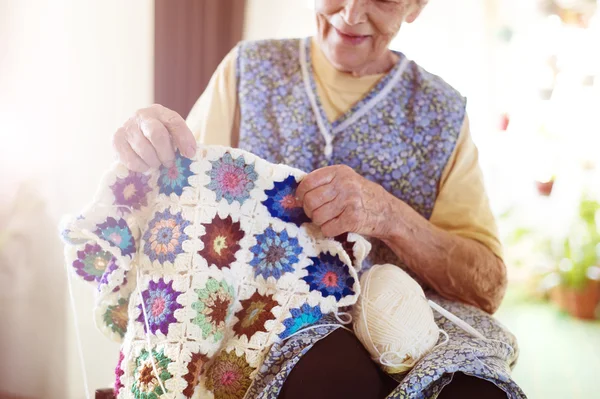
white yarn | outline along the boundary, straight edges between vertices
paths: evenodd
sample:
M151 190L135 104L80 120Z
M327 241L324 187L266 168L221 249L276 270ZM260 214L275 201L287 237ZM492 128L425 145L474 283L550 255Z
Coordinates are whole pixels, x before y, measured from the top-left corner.
M150 330L146 308L146 304L143 297L140 286L141 278L140 271L138 268L137 273L137 279L138 283L137 290L141 304L146 331L145 334L148 354L149 354L153 370L158 383L161 388L164 395L168 394L159 375L154 356L152 352L152 346L150 338Z
M433 301L429 300L428 302L431 307L447 319L456 325L464 331L476 338L483 339L487 339L481 333L467 323L456 316Z
M353 310L354 326L354 332L376 362L383 366L385 371L392 374L406 372L412 368L420 358L433 349L439 337L440 331L435 322L432 310L427 301L420 285L398 266L388 264L374 266L361 276L361 284L363 292Z
M352 332L353 331L343 325L337 324L332 324L328 323L326 324L317 324L309 326L298 331L283 339L282 342L284 342L290 339L295 336L300 334L306 331L313 330L318 328L327 327L332 327L341 328L350 332ZM332 332L334 331L333 329Z
M76 303L74 294L73 290L72 281L71 271L67 269L66 271L67 275L67 282L69 294L71 309L73 316L77 348L79 358L80 368L82 374L82 378L85 391L85 399L91 399L88 381L87 376L87 369L85 363L85 356L84 356L80 330L77 314ZM68 267L67 263L64 264Z
M334 315L337 321L341 323L343 325L347 325L351 323L353 319L351 314L347 312L336 312ZM346 317L346 319L345 320L342 316Z

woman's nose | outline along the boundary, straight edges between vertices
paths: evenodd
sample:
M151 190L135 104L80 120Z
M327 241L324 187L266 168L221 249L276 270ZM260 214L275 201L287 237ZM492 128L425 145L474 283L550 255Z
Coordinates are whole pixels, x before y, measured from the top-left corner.
M355 25L366 22L367 18L367 9L369 0L348 0L342 12L342 16L345 22L350 26Z

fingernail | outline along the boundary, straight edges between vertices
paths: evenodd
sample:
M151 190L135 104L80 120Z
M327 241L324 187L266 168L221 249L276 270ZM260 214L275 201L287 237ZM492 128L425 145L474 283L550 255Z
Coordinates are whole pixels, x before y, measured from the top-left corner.
M195 155L196 151L196 147L192 145L188 146L185 152L186 156L189 158L193 157Z

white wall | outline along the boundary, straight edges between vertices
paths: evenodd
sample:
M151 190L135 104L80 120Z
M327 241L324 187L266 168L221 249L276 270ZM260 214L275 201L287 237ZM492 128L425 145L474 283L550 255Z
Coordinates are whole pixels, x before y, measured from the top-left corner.
M308 36L314 34L315 28L315 20L314 13L312 9L313 0L246 0L246 10L244 30L244 40L254 40L274 38L301 37Z
M491 62L494 49L491 44L493 31L493 18L490 12L493 1L471 0L430 0L420 16L414 23L404 25L399 34L392 43L392 48L401 51L429 71L440 76L468 98L468 110L475 138L481 133L485 126L489 126L489 119L494 116L489 112L493 109L490 77L494 67Z
M75 212L92 198L98 180L112 160L111 135L135 110L152 102L153 92L153 0L105 0L101 1L65 0L46 1L42 0L0 0L0 189L3 204L9 201L20 181L33 178L42 192L51 218L56 222L61 214ZM90 388L111 387L118 353L116 344L111 343L96 331L92 321L93 289L78 283L74 287ZM67 354L46 365L48 369L65 368L67 376L68 398L84 398L83 385L76 350L73 324L70 317L60 330L67 340ZM37 266L53 269L64 278L64 270L60 256L48 260L48 264ZM68 302L61 298L63 314L71 314ZM64 398L61 394L46 392L39 397ZM47 326L34 326L42 334ZM56 296L66 297L63 291Z

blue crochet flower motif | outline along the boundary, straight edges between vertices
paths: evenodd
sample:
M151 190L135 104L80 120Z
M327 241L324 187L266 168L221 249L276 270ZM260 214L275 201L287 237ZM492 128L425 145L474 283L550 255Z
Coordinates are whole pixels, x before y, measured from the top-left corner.
M173 166L169 168L162 166L160 168L160 175L158 181L160 193L168 195L174 193L179 196L181 196L183 192L183 188L189 186L188 178L193 175L193 173L190 168L192 160L183 156L177 151Z
M184 233L185 228L189 226L190 222L184 219L181 212L173 214L168 209L163 212L156 212L154 218L149 222L148 227L143 237L145 242L144 249L144 253L153 261L157 260L162 264L167 261L174 262L176 255L183 252L182 245L184 241L189 239L188 235Z
M249 249L255 256L249 264L255 268L255 277L261 275L266 279L271 276L278 280L285 272L294 272L294 266L299 260L298 255L303 251L296 238L289 237L286 229L279 233L275 232L270 226L261 234L255 236L258 243Z
M120 249L122 256L130 256L136 251L134 239L127 223L124 219L120 218L117 220L112 217L108 217L104 223L98 224L95 233L100 237L107 241L112 245Z
M306 215L301 205L296 202L295 195L298 184L293 176L289 175L283 182L274 182L274 188L269 190L265 190L265 194L269 197L264 201L262 202L267 208L272 216L280 219L286 222L290 222L299 226L306 222L310 222L310 219Z
M225 153L221 158L215 161L211 161L212 169L206 173L212 179L206 187L216 193L216 200L219 201L224 197L230 205L237 200L241 205L250 195L250 191L254 188L258 175L255 171L254 165L250 165L246 164L244 158L241 156L234 160L230 153Z
M334 296L338 301L343 297L354 294L351 288L354 284L355 280L350 275L348 266L341 261L337 255L327 254L323 253L318 257L313 257L309 258L314 264L305 268L308 272L308 275L302 278L309 284L311 290L315 290L320 291L323 297Z
M284 320L283 323L286 329L278 335L282 339L289 337L303 328L314 324L322 318L322 314L319 306L312 307L305 303L299 308L290 309L291 317Z

